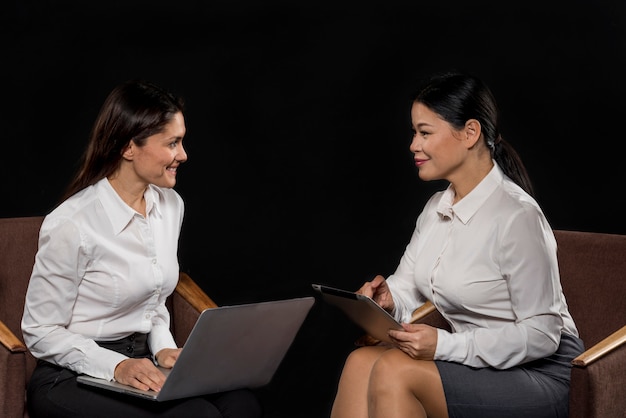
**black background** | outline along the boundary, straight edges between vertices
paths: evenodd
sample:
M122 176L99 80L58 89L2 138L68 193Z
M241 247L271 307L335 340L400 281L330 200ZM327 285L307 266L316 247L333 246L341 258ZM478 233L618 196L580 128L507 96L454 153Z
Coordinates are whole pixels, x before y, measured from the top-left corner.
M502 135L519 151L533 180L537 198L553 228L625 234L622 161L626 56L626 4L622 1L545 1L541 2L401 1L168 1L98 1L10 2L0 13L1 77L0 126L3 148L0 217L45 215L54 205L76 169L92 123L106 94L118 83L133 78L146 78L184 97L187 104L185 145L190 159L179 171L177 189L188 205L180 246L180 268L190 274L219 305L313 295L310 284L316 281L354 290L377 274L392 274L411 233L416 218L427 198L446 184L420 182L408 151L410 98L419 81L434 70L456 68L475 73L490 85L500 103ZM259 391L269 417L324 417L328 414L343 361L360 332L336 310L318 300L271 384Z

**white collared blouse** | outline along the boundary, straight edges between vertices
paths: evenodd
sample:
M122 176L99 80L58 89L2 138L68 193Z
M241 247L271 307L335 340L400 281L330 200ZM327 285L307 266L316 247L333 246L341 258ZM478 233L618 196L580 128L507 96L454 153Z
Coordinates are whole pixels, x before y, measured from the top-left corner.
M562 331L578 337L578 332L570 315L561 286L557 261L556 242L552 230L537 202L506 176L494 161L494 169L467 195L453 206L454 190L450 187L433 195L418 218L415 229L396 270L387 280L395 303L394 314L398 320L408 322L413 310L429 299L451 324L452 332L439 329L435 359L456 362L476 367L490 366L501 369L549 356L557 350Z
M95 341L111 341L125 337L135 332L149 333L148 343L153 354L164 348L175 348L176 345L169 329L170 318L164 302L175 288L179 276L178 253L178 242L184 214L184 202L176 191L150 185L145 193L146 205L146 218L132 209L119 197L106 178L72 196L45 217L39 234L39 246L27 292L22 323L23 336L27 346L34 356L81 373L112 380L115 366L126 357L116 352L99 347Z

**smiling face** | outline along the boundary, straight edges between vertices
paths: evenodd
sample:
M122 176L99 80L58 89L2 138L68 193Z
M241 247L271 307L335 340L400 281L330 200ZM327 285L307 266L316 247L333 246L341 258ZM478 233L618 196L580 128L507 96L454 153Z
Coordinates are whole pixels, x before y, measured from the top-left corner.
M414 103L411 110L413 136L410 148L414 155L415 164L419 171L419 175L422 180L434 180L445 179L453 183L455 178L461 170L465 162L468 151L467 144L464 140L464 130L456 130L447 122L442 119L422 103Z
M143 146L137 146L132 140L129 144L124 153L125 160L132 161L132 174L136 181L146 185L153 184L160 187L171 188L176 185L176 172L179 165L187 160L187 155L182 145L182 141L186 131L184 120L182 113L176 113L170 122L165 126L163 131L147 138Z

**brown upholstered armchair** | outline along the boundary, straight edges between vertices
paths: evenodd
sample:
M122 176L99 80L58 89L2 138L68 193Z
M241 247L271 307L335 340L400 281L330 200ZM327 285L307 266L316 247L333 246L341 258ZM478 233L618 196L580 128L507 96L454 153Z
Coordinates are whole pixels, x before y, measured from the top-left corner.
M26 291L32 269L37 248L38 234L43 217L0 218L0 418L22 418L28 416L25 405L25 391L27 383L35 365L35 359L24 346L20 325ZM181 272L176 290L167 301L171 316L171 327L178 345L184 343L200 312L205 309L217 306L187 274Z
M558 247L558 258L563 289L572 315L585 345L586 351L572 361L572 371L570 395L570 418L626 418L626 336L626 235L573 231L555 230ZM426 323L433 326L449 329L448 324L431 303L427 303L413 313L412 322ZM373 344L377 342L367 335L357 341L357 345Z

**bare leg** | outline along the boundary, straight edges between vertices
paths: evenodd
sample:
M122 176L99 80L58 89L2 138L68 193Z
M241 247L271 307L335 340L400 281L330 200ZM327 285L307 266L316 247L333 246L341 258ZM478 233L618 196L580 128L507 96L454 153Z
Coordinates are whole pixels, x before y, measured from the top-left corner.
M337 393L334 401L331 413L331 418L368 418L368 413L367 394L370 377L370 373L376 361L390 347L380 346L366 346L355 350L350 354L346 360L339 382Z
M446 401L440 376L437 367L433 361L414 360L398 349L392 349L381 354L376 361L370 374L368 394L368 403L369 417L402 418L410 417L419 418L448 418Z

